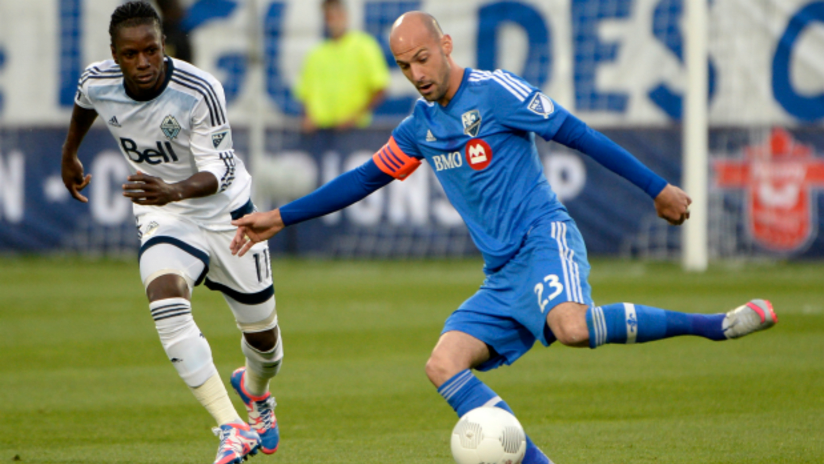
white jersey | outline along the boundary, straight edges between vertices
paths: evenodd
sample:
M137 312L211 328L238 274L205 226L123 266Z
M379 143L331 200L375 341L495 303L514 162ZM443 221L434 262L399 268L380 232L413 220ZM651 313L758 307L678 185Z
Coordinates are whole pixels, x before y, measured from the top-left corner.
M250 200L251 178L242 161L234 156L231 128L228 121L224 92L220 83L211 75L188 63L167 57L166 79L159 95L149 101L137 101L127 93L121 68L112 60L94 63L87 67L80 79L75 103L82 108L95 110L104 121L133 170L163 179L167 183L180 182L199 172L211 172L218 179L218 192L206 197L187 199L160 206L133 205L136 217L155 210L185 217L210 230L226 230L234 228L230 223L230 213L244 206Z

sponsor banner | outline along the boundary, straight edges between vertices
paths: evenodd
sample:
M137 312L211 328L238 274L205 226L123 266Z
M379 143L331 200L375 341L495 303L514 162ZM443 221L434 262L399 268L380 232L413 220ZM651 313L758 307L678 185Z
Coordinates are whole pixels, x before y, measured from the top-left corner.
M824 237L821 233L824 202L824 130L776 128L762 131L728 129L711 132L712 156L710 198L710 249L714 257L758 255L792 258L824 258ZM138 242L130 203L122 196L121 187L130 171L119 148L105 129L91 129L81 149L80 158L93 181L83 193L91 200L86 205L71 199L60 178L60 148L66 134L64 129L0 130L0 252L72 251L86 253L135 255ZM304 256L361 257L461 256L478 254L459 216L449 203L432 171L441 167L468 169L490 161L487 142L475 138L466 153L445 154L431 165L425 163L404 181L396 181L343 211L288 228L270 243L276 252L292 251ZM539 139L538 148L549 182L569 210L584 235L590 254L628 254L646 257L672 257L680 244L680 230L656 217L652 200L643 192L585 156ZM349 132L322 132L310 138L292 131L271 131L268 135L270 153L259 166L249 166L261 194L258 208L268 209L305 194L341 174L362 164L387 142L388 131L378 129ZM677 184L681 176L680 133L676 130L643 129L603 131L667 180ZM238 154L248 152L248 133L239 129L233 135Z
M667 127L681 118L684 89L684 0L526 0L520 1L348 0L350 24L377 37L393 73L387 101L378 109L377 122L391 125L407 114L417 95L394 64L386 42L389 29L398 14L419 8L434 14L454 41L454 59L462 65L483 69L505 68L519 75L589 123L600 128L619 126ZM715 0L709 3L709 117L713 126L772 125L793 126L824 121L824 70L819 61L824 45L824 5L816 0ZM192 40L195 64L215 75L223 83L235 127L259 120L282 125L302 112L292 92L305 55L323 39L323 24L318 2L295 0L189 0L183 25ZM20 127L65 124L70 114L78 77L87 64L110 58L108 26L110 16L121 0L0 0L0 125ZM551 112L552 102L540 98L532 102L535 112ZM260 60L249 58L259 52Z

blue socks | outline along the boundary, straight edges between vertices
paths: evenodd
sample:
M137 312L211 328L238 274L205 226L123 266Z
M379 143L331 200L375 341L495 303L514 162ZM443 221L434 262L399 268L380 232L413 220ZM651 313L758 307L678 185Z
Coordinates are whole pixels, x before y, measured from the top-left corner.
M508 405L492 390L473 375L471 371L467 369L458 373L439 387L438 392L449 404L460 417L476 407L491 406L501 408L515 415ZM531 440L528 436L526 436L527 448L522 464L551 464L551 462Z
M714 314L710 315L674 312L646 306L629 303L618 303L597 307L592 307L587 310L586 319L589 335L589 344L592 349L607 343L620 343L625 344L640 343L684 335L694 335L718 341L726 339L722 329L725 314Z

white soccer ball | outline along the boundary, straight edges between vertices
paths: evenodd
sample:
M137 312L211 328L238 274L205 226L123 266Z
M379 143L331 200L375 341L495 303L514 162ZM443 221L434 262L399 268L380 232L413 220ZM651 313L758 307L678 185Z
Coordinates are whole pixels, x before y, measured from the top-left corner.
M458 464L520 464L526 451L526 442L525 433L519 421L510 413L497 407L480 407L470 411L460 418L453 430L451 437L451 447L454 458Z

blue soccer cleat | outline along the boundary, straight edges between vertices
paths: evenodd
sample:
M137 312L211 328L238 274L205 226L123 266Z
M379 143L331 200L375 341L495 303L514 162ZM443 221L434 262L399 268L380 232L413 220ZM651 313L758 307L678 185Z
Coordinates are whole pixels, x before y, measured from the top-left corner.
M256 454L261 445L261 438L248 424L240 422L241 423L228 423L212 429L215 434L220 437L220 443L214 464L238 464L242 462L252 455Z
M246 407L249 417L249 423L253 430L257 432L261 439L261 451L265 454L272 454L277 451L279 444L279 431L277 421L274 413L274 409L276 405L275 398L268 392L262 396L256 397L247 392L244 387L244 380L246 369L242 367L234 371L231 377L231 385L240 397Z

